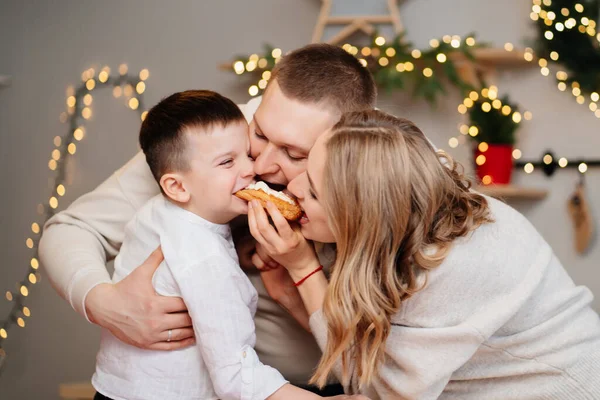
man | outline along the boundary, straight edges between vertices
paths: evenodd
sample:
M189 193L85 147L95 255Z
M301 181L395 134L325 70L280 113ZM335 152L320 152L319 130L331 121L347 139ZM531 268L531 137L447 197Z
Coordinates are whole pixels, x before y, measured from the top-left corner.
M162 259L160 251L154 252L148 260L121 282L112 284L105 266L107 260L115 257L123 240L125 226L137 209L160 191L143 157L141 152L93 191L76 200L71 206L48 221L40 245L40 256L51 282L61 296L90 321L108 329L122 341L141 348L171 350L191 345L195 340L190 318L181 299L156 296L151 282L153 273ZM254 99L241 108L250 123L249 130L252 156L255 160L255 173L268 183L283 186L305 170L306 157L317 138L335 124L344 112L374 108L377 90L372 75L353 56L336 46L319 44L306 46L285 56L273 71L271 80L262 99ZM313 337L269 297L256 270L250 265L244 265L260 297L255 321L257 338L256 350L262 362L277 369L293 384L305 386L319 360L321 353ZM331 385L319 393L324 395L343 393L340 385ZM258 248L260 261L269 262L269 258ZM240 254L242 265L246 257Z

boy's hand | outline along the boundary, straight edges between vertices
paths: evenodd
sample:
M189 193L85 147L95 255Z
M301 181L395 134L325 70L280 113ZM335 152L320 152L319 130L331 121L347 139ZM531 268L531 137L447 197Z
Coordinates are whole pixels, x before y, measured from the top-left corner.
M271 258L261 245L257 243L250 233L247 226L233 231L233 239L237 254L240 266L244 270L250 272L256 269L260 271L267 271L279 267L279 264Z
M267 252L261 244L255 241L255 251L252 257L252 263L256 268L262 272L265 271L269 271L280 267L280 264L272 258L271 258Z
M254 238L249 234L236 239L234 235L234 243L238 257L239 262L240 266L243 270L254 270L253 259L254 254L255 256L255 250L256 242Z

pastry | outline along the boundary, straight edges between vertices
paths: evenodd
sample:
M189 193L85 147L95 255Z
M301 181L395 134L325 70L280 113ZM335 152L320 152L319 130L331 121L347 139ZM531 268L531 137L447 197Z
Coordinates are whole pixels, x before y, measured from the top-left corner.
M279 210L286 220L293 221L299 219L302 213L301 207L295 199L282 192L274 190L268 187L266 183L261 181L251 184L245 188L235 193L235 196L247 201L255 200L259 200L262 206L266 208L267 201L272 202Z

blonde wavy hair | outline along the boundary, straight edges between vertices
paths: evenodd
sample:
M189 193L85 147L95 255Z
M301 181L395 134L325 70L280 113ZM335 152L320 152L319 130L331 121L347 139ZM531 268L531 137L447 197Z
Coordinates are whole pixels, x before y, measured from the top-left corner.
M343 384L348 387L352 375L358 378L359 387L371 384L385 358L385 343L391 329L391 317L398 312L402 302L425 286L427 271L440 265L449 252L455 239L466 235L482 224L492 221L485 197L469 191L471 183L463 175L461 166L444 153L436 152L421 131L410 121L373 110L345 114L334 127L326 143L327 157L324 173L322 201L337 244L337 254L323 308L328 327L327 346L311 382L323 386L336 363L341 359Z

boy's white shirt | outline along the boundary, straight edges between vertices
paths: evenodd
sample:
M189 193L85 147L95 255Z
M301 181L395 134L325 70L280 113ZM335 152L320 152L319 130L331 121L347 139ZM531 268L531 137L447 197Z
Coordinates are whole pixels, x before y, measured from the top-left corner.
M140 152L125 165L94 190L78 198L65 210L60 212L47 221L39 247L40 258L50 281L60 295L68 301L75 310L87 318L85 307L85 299L90 290L101 283L110 283L111 279L106 268L106 262L116 257L124 240L125 226L145 203L160 192L141 151ZM306 384L319 360L321 352L313 336L307 332L285 311L269 297L258 274L250 273L248 277L258 292L258 310L255 317L256 337L255 349L262 363L277 368L291 383ZM256 98L240 107L246 119L250 122L262 98ZM134 269L138 265L127 266Z
M165 258L153 276L153 285L158 295L183 297L193 322L194 332L198 339L196 345L172 352L144 350L123 343L104 328L92 383L99 392L114 400L127 399L169 399L173 400L196 399L265 399L287 382L277 370L260 362L253 348L256 340L253 318L256 311L257 292L240 268L229 225L214 224L171 203L160 193L146 203L126 226L124 242L115 261L115 270L112 281L119 282L141 264L156 247L161 246Z

